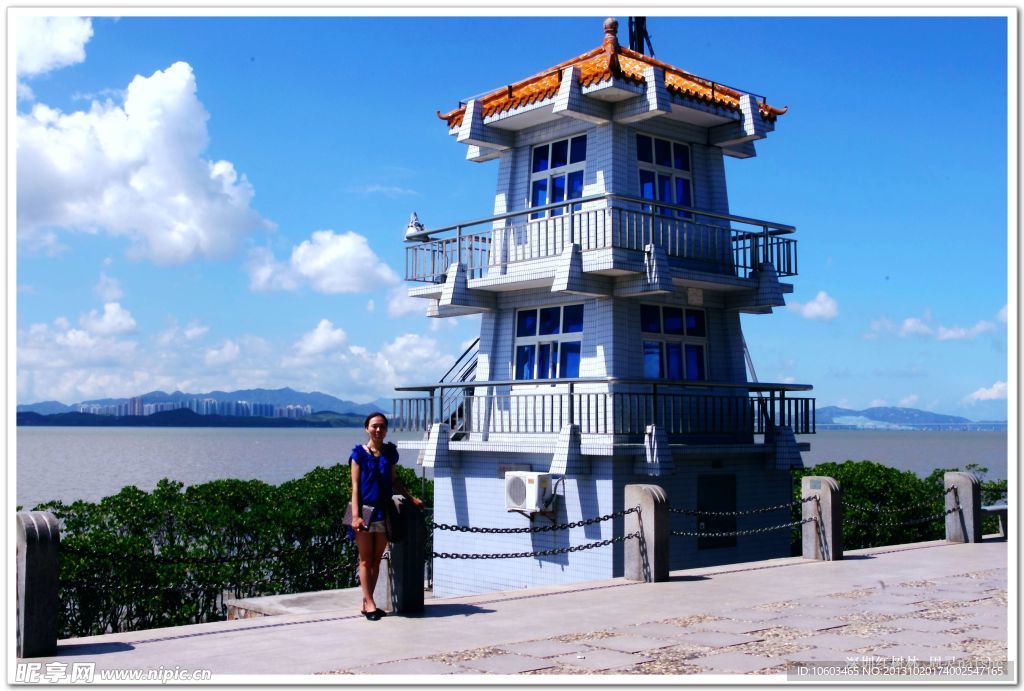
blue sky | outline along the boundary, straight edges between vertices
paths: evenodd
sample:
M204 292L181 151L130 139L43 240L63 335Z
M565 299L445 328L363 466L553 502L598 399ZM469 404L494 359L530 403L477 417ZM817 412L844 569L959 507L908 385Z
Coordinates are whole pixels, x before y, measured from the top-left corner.
M392 395L393 386L434 380L478 330L478 318L428 320L422 303L404 298L402 233L412 210L431 228L490 214L498 165L471 163L434 113L596 47L602 40L602 17L308 17L304 18L66 17L56 24L15 18L17 98L10 98L17 143L16 353L18 403L128 396L155 389L197 391L289 386L361 401ZM905 405L978 419L1006 419L1014 303L1009 306L1008 204L1007 25L1006 17L651 17L647 20L657 57L694 73L756 93L789 110L752 160L726 160L732 212L796 225L800 268L788 306L769 316L743 316L744 329L760 381L812 383L819 406ZM627 42L626 16L620 16L620 41Z

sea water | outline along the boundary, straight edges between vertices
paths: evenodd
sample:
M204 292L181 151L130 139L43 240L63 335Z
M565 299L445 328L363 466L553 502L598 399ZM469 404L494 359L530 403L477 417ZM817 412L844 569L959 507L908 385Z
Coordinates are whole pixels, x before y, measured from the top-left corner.
M345 462L353 446L366 440L362 428L192 428L18 427L17 437L15 502L28 510L45 501L99 500L130 484L150 492L163 477L191 485L219 479L258 479L275 485L300 477L319 465L325 467ZM1007 433L999 432L829 431L798 437L798 441L809 442L812 449L803 456L807 467L826 461L872 460L926 477L934 468L963 467L972 461L989 468L988 479L1007 478ZM389 440L417 438L419 434L391 434ZM408 452L403 464L415 467L415 456Z

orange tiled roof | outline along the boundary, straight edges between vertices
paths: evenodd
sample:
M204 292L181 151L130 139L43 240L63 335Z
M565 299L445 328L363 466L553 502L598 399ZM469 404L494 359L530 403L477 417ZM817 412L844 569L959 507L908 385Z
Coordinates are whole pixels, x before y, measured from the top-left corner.
M606 37L603 45L542 72L489 93L477 100L482 105L484 118L550 98L558 93L564 68L575 66L580 68L581 85L585 87L601 83L615 77L640 85L645 83L644 72L647 67L654 66L664 70L666 88L671 93L735 111L739 109L741 93L732 89L692 74L644 54L619 46L617 40L606 24ZM446 121L450 128L460 127L465 113L465 105L444 114L437 112L439 118ZM759 102L759 111L764 118L772 122L789 108L781 109Z

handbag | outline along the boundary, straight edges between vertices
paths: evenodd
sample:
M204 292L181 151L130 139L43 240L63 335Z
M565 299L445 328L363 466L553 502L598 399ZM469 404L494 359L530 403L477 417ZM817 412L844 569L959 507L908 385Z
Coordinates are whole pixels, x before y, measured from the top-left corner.
M347 506L342 521L343 525L351 527L353 518L353 508L351 500ZM362 515L365 526L368 526L375 507L363 504L362 507Z

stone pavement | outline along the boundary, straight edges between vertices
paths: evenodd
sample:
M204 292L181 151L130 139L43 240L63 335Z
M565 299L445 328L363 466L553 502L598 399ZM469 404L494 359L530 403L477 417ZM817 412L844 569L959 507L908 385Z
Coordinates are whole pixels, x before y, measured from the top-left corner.
M843 561L821 562L792 558L673 572L670 582L647 584L620 579L446 599L427 599L425 613L414 617L393 615L372 623L350 609L276 616L63 640L56 656L32 661L95 662L97 670L173 668L212 670L214 681L229 682L241 675L291 675L291 680L330 681L334 675L365 675L367 682L443 683L444 675L555 675L612 674L616 675L767 674L785 675L790 662L833 662L870 656L911 660L1008 660L1007 542L950 544L940 541L849 552Z

